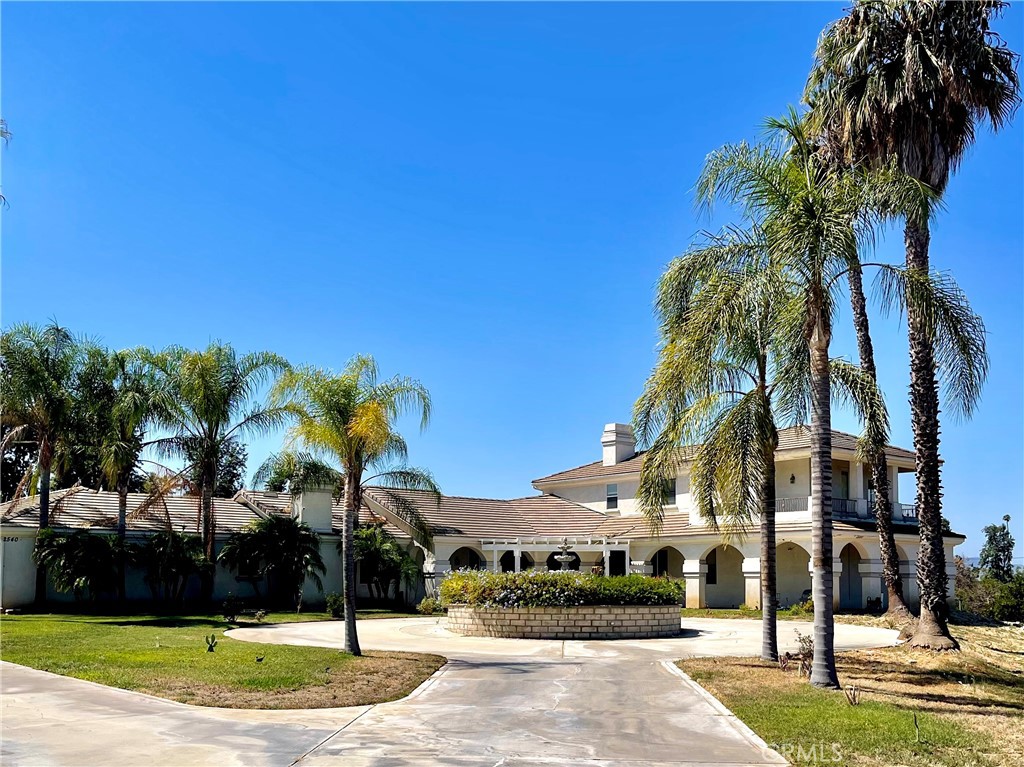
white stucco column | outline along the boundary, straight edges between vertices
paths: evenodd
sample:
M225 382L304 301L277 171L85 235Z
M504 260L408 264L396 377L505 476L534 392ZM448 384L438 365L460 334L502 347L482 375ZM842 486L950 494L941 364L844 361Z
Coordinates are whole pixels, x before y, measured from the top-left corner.
M441 582L445 575L451 568L449 560L445 559L436 559L429 557L424 561L423 568L426 594L429 596L436 596Z
M888 466L889 480L889 485L890 499L894 506L899 502L899 473L897 467L890 465Z
M606 577L610 575L610 551L606 544L602 549L602 560L603 562L604 574ZM628 571L628 560L627 563L627 574L629 574Z
M683 571L686 587L686 608L701 609L707 607L706 596L706 580L708 569L706 562L702 560L695 560L686 559L683 564Z
M850 482L849 491L849 497L855 500L857 515L863 517L868 516L867 511L868 511L864 483L864 471L863 464L858 461L851 461L849 478Z
M748 557L743 559L741 569L744 579L744 603L747 607L756 608L761 608L760 557Z
M837 557L833 561L833 610L838 612L840 600L840 583L843 567L841 559Z
M861 607L867 608L869 599L879 598L884 604L883 583L883 571L881 559L861 559L859 566L861 581L862 602Z
M515 557L514 566L514 572L517 573L521 571L521 560L522 552L521 547L518 546L513 549L514 559Z
M840 592L840 582L842 571L842 561L838 558L834 558L832 576L833 584L833 611L839 610ZM812 578L812 590L813 588L814 567L812 558L808 563L808 570Z

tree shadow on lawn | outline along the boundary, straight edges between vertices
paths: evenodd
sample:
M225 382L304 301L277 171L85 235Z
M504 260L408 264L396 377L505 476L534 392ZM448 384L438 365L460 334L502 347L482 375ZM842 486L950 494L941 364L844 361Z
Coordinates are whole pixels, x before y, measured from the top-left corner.
M214 629L229 628L233 625L214 617L156 616L139 616L127 618L104 617L76 619L67 619L61 622L72 623L84 623L92 625L105 625L126 627L131 626L162 628L177 628L204 627Z

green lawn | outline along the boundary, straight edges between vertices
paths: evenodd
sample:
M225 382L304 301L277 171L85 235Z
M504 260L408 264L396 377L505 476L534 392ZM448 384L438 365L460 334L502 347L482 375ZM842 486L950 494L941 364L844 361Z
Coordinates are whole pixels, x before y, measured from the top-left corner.
M1021 676L1022 636L1019 629L964 628L954 630L963 647L962 653L937 654L900 647L840 653L837 659L841 684L861 689L860 705L850 705L844 693L813 688L792 668L788 671L756 659L729 658L693 659L679 662L679 667L710 691L753 730L795 764L833 763L866 767L960 767L964 765L1017 767L1024 742L1024 680ZM915 714L919 725L920 741L914 725Z
M248 643L223 636L224 630L232 627L219 618L204 616L127 616L27 615L0 618L0 658L7 661L125 689L136 690L192 704L244 708L314 708L370 704L395 699L408 694L445 662L442 657L422 654L370 652L359 658L332 649ZM218 639L214 653L208 652L205 638L212 634ZM268 620L282 618L295 619L294 613L268 615ZM299 619L317 619L305 613Z

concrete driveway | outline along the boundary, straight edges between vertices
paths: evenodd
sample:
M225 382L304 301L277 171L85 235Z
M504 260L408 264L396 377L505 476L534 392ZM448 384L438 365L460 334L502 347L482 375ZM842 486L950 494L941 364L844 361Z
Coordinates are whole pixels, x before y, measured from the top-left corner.
M700 655L751 655L759 652L759 621L684 619L684 635L677 639L605 642L475 639L452 636L437 618L361 621L359 627L364 648L437 652L451 661L408 699L372 707L283 712L267 712L196 708L2 663L2 747L0 759L5 765L287 765L474 766L579 765L586 767L677 765L749 765L786 764L716 701L674 669L671 659ZM340 647L341 623L280 624L228 632L236 640ZM837 649L893 645L897 632L841 624L836 627ZM782 648L795 647L795 630L809 633L810 625L779 622Z

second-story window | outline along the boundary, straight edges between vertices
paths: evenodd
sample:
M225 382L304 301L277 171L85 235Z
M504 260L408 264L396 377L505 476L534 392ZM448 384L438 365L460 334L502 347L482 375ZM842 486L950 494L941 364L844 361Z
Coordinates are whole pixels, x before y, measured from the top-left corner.
M606 509L613 510L618 508L618 491L617 484L606 484Z
M677 501L676 496L676 482L674 478L666 480L663 492L663 505L668 506L675 506Z

